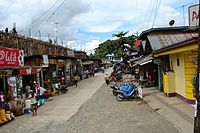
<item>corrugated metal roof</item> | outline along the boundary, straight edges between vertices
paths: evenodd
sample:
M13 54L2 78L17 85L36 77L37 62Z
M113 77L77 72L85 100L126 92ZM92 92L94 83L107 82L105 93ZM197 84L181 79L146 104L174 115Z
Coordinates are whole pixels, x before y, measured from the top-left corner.
M93 63L93 61L86 61L81 64L85 65L89 65Z
M153 59L152 54L151 54L147 56L146 56L135 62L133 63L140 65L142 65L152 62L152 61L154 58Z
M193 38L196 37L198 37L198 33L179 33L177 34L165 34L149 35L147 36L153 50L153 51L161 49L172 45L180 43Z

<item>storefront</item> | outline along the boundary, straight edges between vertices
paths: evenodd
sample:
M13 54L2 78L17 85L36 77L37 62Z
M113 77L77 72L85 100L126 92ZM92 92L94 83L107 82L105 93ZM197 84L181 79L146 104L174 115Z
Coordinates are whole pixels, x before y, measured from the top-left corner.
M0 47L0 86L1 84L0 93L0 99L1 97L0 104L0 124L2 124L11 120L14 118L13 113L9 112L11 108L9 108L7 103L11 103L9 102L15 99L13 98L17 98L18 94L17 95L17 90L20 86L20 82L18 82L18 78L19 80L17 73L18 68L23 65L23 58L22 51L21 51L18 49L14 49L2 47L1 49Z
M41 80L40 75L41 77L40 70L41 72L41 67L37 66L39 67L33 66L35 67L28 66L24 66L26 67L19 68L19 73L18 73L20 80L21 78L23 82L21 83L23 84L22 87L23 88L19 88L18 93L18 94L22 94L21 95L25 92L24 91L25 86L29 85L30 87L33 81L36 81L40 87L41 85Z

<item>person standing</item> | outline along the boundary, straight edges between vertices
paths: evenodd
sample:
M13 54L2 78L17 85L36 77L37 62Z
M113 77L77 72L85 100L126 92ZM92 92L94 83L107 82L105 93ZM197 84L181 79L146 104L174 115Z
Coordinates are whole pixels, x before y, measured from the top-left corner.
M26 98L28 98L30 94L30 89L32 88L28 85L26 86L25 87L25 94Z
M74 79L75 86L77 87L78 81L78 74L75 74Z
M34 93L39 94L39 86L35 80L33 83L34 91L33 89Z
M37 104L36 95L32 90L31 95L31 106L32 116L36 116L37 114Z

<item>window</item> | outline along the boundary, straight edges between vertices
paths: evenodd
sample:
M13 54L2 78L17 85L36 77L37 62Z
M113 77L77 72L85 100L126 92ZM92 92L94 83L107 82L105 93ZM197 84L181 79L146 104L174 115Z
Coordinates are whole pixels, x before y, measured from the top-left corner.
M170 65L169 55L165 55L167 56L163 56L161 60L164 61L162 63L162 67L164 72L173 71L172 66L171 65L173 64Z
M180 62L178 58L177 61L177 66L180 66Z

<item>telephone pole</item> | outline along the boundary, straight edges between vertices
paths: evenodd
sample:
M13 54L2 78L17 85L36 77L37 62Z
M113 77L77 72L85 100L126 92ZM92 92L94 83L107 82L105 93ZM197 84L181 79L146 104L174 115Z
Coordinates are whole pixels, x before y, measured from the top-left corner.
M58 22L54 23L56 24L56 43L58 43L58 27L59 23Z

